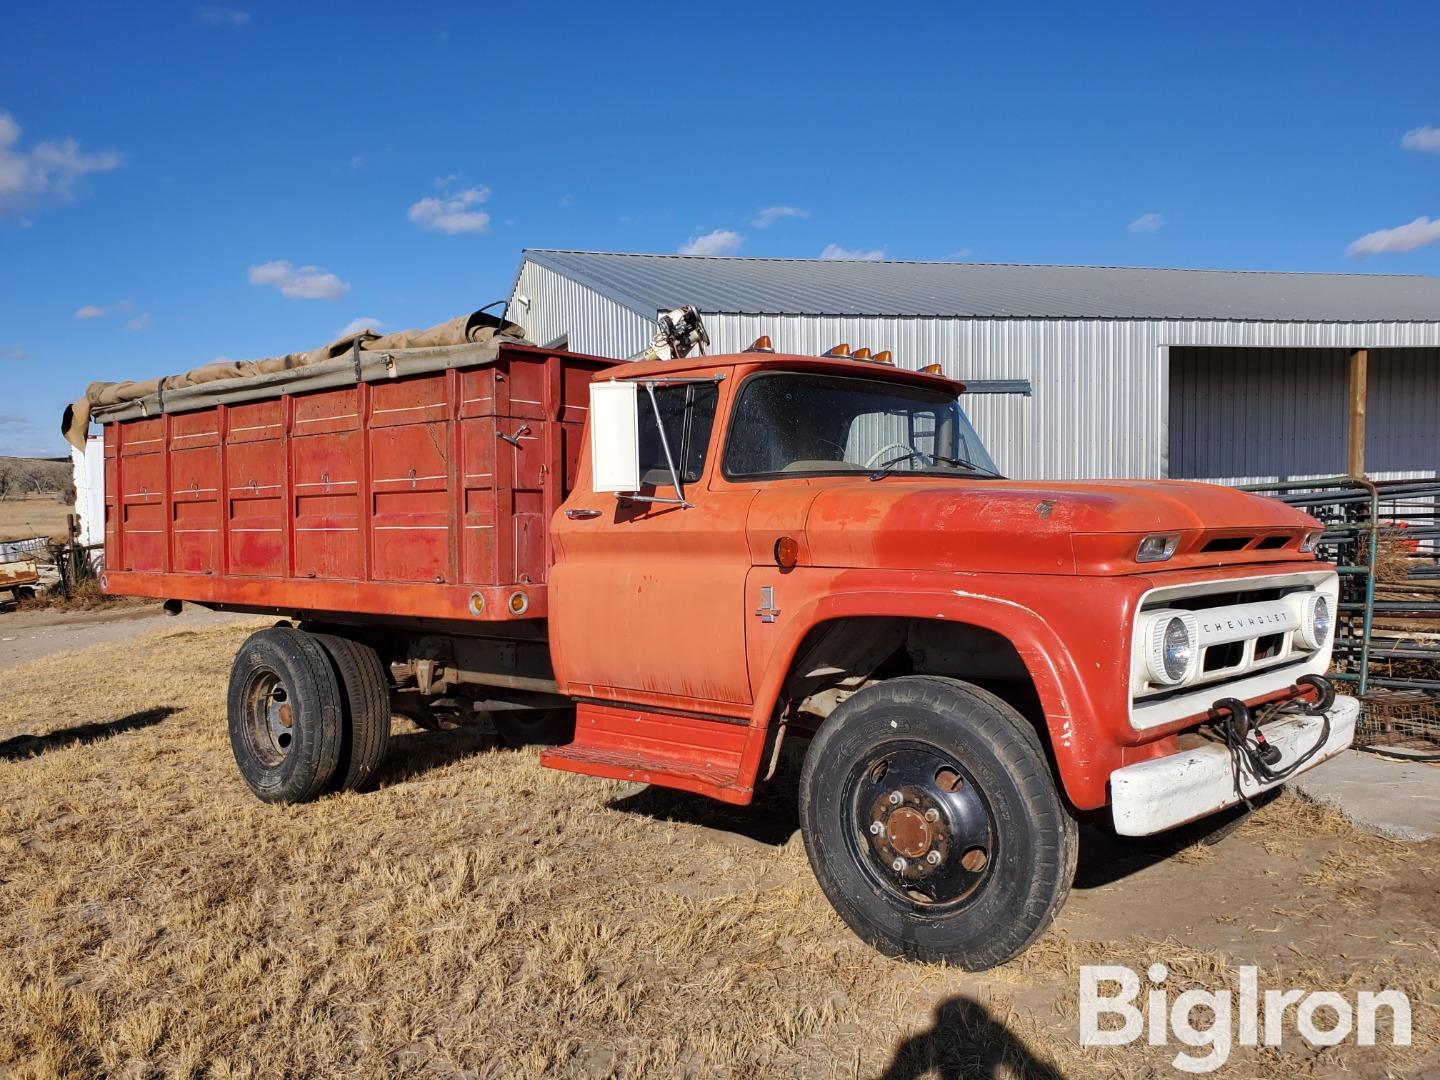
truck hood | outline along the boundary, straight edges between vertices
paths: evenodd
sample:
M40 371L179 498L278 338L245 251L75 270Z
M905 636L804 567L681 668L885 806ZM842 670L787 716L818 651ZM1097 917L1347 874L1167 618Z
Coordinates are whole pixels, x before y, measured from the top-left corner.
M1216 485L1179 481L1106 481L1058 483L923 478L891 475L878 480L858 479L821 490L810 505L805 527L810 562L821 566L937 569L978 572L1109 575L1174 569L1310 559L1298 551L1304 533L1320 528L1315 520L1281 502ZM1162 563L1137 563L1134 555L1142 537L1153 534L1178 534L1176 555Z

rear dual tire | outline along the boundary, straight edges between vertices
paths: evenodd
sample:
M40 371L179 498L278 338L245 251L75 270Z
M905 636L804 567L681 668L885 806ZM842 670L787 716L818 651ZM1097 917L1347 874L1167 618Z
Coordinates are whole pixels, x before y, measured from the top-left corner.
M806 851L819 884L836 911L859 937L888 955L982 970L1004 963L1031 945L1055 917L1073 881L1078 847L1078 827L1056 789L1037 732L1022 716L995 696L958 680L914 675L890 680L855 693L826 720L808 749L800 781L800 816Z
M231 671L227 704L230 741L239 772L256 796L267 802L292 803L308 801L327 791L358 788L370 780L385 755L389 734L388 687L379 657L366 645L329 634L309 633L284 626L258 631L244 643Z

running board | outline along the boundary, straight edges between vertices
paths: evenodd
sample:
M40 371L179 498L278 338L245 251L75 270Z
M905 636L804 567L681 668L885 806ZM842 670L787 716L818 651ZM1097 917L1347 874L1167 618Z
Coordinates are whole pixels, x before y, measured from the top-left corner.
M750 803L753 795L753 780L740 783L740 762L750 731L747 724L646 711L630 707L580 703L577 708L575 741L565 746L552 748L541 753L540 762L546 767L589 775L679 789L742 805Z

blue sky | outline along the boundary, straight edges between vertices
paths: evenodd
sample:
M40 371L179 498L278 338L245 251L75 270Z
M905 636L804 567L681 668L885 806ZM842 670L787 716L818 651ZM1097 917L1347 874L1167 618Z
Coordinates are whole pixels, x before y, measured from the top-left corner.
M1439 7L1429 4L724 5L720 6L236 3L4 5L0 26L0 453L59 453L58 411L90 381L165 374L219 357L253 357L322 344L358 318L396 328L429 324L506 296L523 247L817 257L824 252L897 258L1440 274L1440 130Z

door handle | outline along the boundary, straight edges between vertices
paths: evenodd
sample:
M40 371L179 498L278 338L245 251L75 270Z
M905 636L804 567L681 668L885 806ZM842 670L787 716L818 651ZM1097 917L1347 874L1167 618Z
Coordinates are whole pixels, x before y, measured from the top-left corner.
M566 517L571 520L584 519L591 519L599 517L602 513L599 509L579 508L572 508L564 511Z

